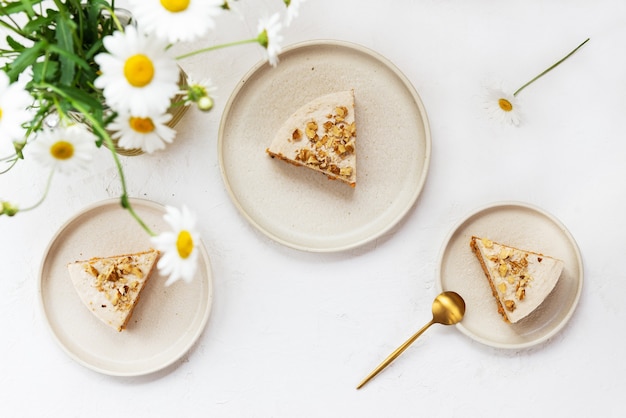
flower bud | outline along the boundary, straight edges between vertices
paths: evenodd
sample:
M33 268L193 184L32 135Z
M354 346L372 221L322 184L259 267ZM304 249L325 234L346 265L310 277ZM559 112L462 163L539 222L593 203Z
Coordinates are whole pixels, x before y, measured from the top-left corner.
M206 95L201 98L197 101L198 107L201 111L205 111L205 112L209 111L213 108L214 104L213 100L210 96Z
M8 202L4 201L1 204L2 212L1 210L0 215L4 214L5 215L10 216L10 217L15 215L19 210L17 207Z

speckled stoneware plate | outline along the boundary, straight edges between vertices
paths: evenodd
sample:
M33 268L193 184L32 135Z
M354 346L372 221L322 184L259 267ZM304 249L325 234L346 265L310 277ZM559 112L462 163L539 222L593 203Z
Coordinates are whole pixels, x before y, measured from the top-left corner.
M361 245L378 237L396 225L416 202L426 180L431 150L431 138L425 109L416 91L407 78L390 62L378 54L358 45L335 41L312 41L285 48L275 69L265 63L258 64L240 82L227 103L219 130L218 153L223 179L234 204L248 221L266 235L287 246L308 251L327 252L344 250ZM279 126L300 106L321 95L347 89L354 89L357 121L357 185L355 189L337 181L331 181L319 173L270 158L265 152Z
M54 236L46 251L40 270L40 299L45 317L54 337L67 354L82 365L104 374L120 376L135 376L148 374L165 368L180 358L192 347L203 331L210 315L213 295L211 267L205 247L201 245L197 275L191 283L180 281L168 287L164 286L166 278L160 276L156 269L142 292L141 297L125 330L119 333L98 320L83 304L74 288L67 271L66 263L102 256L109 256L146 250L151 248L149 236L120 205L118 198L104 201L88 207L70 219ZM163 219L164 207L147 200L131 199L133 207L151 229L157 233L171 229Z
M501 348L525 348L544 342L562 329L573 314L580 298L583 282L583 266L579 249L573 237L558 219L537 207L519 202L503 202L485 206L472 213L456 226L445 241L439 260L438 284L439 290L452 290L457 292L466 300L466 313L461 323L457 324L458 329L475 340L490 346ZM496 303L486 278L469 244L472 235L483 237L519 248L535 251L564 260L564 270L554 290L537 310L516 324L506 324L497 311Z

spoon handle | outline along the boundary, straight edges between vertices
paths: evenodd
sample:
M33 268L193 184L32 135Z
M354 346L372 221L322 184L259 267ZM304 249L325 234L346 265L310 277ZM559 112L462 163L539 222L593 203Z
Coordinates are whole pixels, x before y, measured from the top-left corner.
M375 369L356 387L359 389L362 387L385 368L401 354L424 332L433 324L434 324L434 320L432 320L424 326L393 352Z

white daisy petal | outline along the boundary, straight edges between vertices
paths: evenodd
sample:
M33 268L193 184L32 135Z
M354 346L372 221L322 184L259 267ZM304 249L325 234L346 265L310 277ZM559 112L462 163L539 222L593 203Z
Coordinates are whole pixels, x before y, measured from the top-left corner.
M173 232L169 231L152 238L152 243L162 254L158 263L157 267L163 275L169 276L165 284L167 286L181 279L190 282L194 277L197 269L198 259L198 252L199 238L195 228L196 218L185 205L180 211L176 208L168 206L163 219L172 227Z
M93 156L96 147L95 143L96 137L84 127L78 124L67 126L61 125L51 129L47 128L39 132L35 139L27 149L35 159L45 166L63 173L70 174L80 169L84 169L88 168Z
M299 8L301 4L305 2L305 0L284 0L287 10L285 21L285 26L289 26L292 22L299 14Z
M171 98L176 95L179 89L178 85L179 69L174 58L168 55L166 51L166 43L153 37L149 37L132 26L127 26L124 33L118 32L104 38L104 44L108 52L99 54L95 58L96 63L100 66L101 75L95 80L95 86L102 89L108 106L119 112L126 112L143 117L157 113L164 113L169 106Z
M279 60L278 56L282 50L280 43L284 40L280 33L282 26L279 13L276 13L272 15L273 16L261 18L258 25L258 35L261 43L267 51L269 63L273 66L277 65Z
M9 156L15 154L14 142L24 142L25 128L22 126L31 119L31 115L28 109L32 104L32 98L26 90L21 82L11 83L9 77L4 71L0 71L0 158Z
M490 117L506 125L518 126L521 121L521 116L519 100L511 93L501 88L489 87L486 92L484 104L485 109Z
M130 5L133 14L140 23L147 33L151 34L170 43L183 42L191 42L203 36L215 26L214 17L222 12L223 0L131 0Z

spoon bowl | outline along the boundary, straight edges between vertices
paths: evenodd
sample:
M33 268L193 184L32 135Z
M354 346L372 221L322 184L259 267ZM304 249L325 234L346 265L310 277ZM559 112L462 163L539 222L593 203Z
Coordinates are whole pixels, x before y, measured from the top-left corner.
M449 291L445 291L438 295L433 302L432 307L432 312L433 316L432 320L423 327L392 353L375 369L357 386L357 390L362 387L385 368L403 352L427 329L432 325L436 323L446 325L452 325L461 321L465 313L465 302L461 296L455 292Z
M433 318L433 322L445 325L453 325L461 321L465 313L465 302L461 296L455 292L447 291L438 295L433 302L432 308Z

